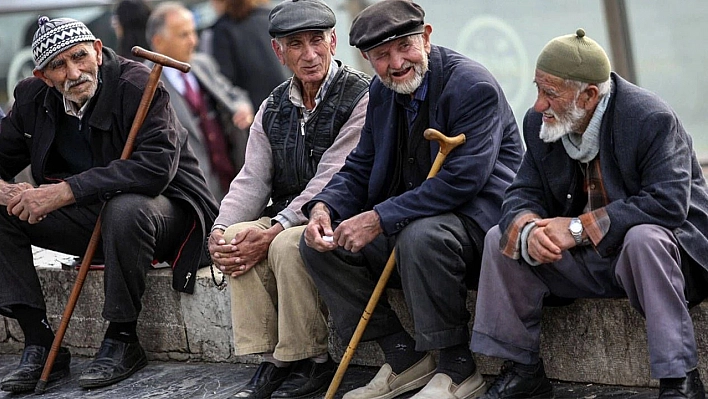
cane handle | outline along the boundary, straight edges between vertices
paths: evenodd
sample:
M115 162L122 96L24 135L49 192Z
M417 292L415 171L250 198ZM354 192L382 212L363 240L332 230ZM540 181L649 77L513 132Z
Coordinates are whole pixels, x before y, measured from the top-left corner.
M429 128L424 131L424 137L430 141L436 141L439 145L439 151L434 161L427 178L430 178L439 172L446 157L452 150L462 144L466 141L466 137L463 133L453 137L447 136L437 130Z
M191 68L190 64L178 61L165 55L149 51L139 46L134 46L131 51L133 55L146 59L154 63L173 68L185 73L189 72Z

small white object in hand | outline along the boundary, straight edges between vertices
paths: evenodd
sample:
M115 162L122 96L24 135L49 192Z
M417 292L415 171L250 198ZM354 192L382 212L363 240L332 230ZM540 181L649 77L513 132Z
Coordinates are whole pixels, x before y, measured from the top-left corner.
M331 242L329 243L333 242L333 236L322 236L322 239L326 242Z

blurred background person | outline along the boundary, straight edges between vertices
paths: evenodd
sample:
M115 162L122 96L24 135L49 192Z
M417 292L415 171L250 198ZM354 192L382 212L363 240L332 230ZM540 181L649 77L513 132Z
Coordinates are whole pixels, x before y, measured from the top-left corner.
M218 63L221 71L233 84L246 90L251 98L253 109L257 109L275 87L287 79L291 75L280 63L271 48L271 38L268 32L268 16L270 12L269 0L211 0L211 4L219 17L211 28L205 31L202 37L204 51L211 53Z
M253 120L254 112L246 91L231 84L229 80L220 73L214 60L208 54L195 52L198 42L193 13L180 3L170 1L158 4L151 14L146 26L146 33L151 49L174 59L191 64L191 71L186 74L172 68L164 68L161 78L170 96L172 105L180 122L189 131L190 143L203 171L210 190L216 199L220 201L243 164L249 127Z
M133 46L139 46L148 49L149 47L145 32L147 22L151 12L151 7L143 0L121 0L116 3L111 21L111 25L115 33L117 40L116 51L118 55L131 59L142 62L141 58L132 55L131 50Z

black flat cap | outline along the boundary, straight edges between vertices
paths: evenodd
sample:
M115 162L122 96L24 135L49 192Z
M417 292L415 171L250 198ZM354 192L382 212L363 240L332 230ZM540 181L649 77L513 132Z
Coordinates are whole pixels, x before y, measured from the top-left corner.
M318 0L285 0L274 7L271 11L269 17L269 32L272 37L283 37L295 33L310 30L326 30L334 27L336 23L335 15L331 8L322 1Z
M352 23L349 36L349 44L356 47L360 50L366 52L377 46L402 37L424 32L424 17L425 13L419 5L407 0L382 0L366 8L357 15Z

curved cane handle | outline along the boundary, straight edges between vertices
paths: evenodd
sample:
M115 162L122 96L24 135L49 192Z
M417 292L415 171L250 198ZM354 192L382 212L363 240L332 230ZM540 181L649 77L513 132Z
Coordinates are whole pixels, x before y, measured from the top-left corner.
M424 131L424 136L427 140L439 142L439 151L435 159L427 178L433 177L441 168L446 156L455 148L466 141L466 137L463 133L453 137L449 137L437 130L432 128L429 128Z

